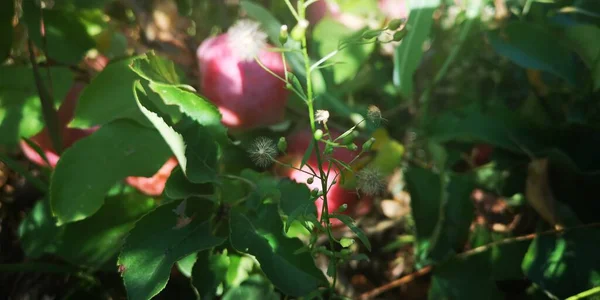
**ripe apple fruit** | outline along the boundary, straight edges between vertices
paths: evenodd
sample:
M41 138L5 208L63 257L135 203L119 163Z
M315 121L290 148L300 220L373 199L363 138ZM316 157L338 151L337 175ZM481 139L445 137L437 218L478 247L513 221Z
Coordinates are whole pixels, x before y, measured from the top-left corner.
M209 38L202 43L197 50L200 75L200 85L202 94L217 106L222 115L222 123L230 128L241 129L249 129L276 124L284 120L284 116L288 93L285 83L262 68L255 60L255 57L268 69L281 78L285 77L284 70L284 62L280 53L267 50L271 47L266 41L267 35L261 29L259 23L243 19L236 23L225 33Z

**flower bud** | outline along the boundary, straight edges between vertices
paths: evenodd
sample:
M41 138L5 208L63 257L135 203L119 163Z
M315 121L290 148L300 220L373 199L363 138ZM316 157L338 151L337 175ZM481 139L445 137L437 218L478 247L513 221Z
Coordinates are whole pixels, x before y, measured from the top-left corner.
M355 139L358 134L356 131L354 131L350 134L349 134L343 138L342 143L344 145L348 145L354 142Z
M342 213L347 210L348 206L345 202L344 204L340 205L340 206L336 211L336 212L341 213Z
M289 34L288 33L288 29L287 25L282 25L280 29L279 36L279 42L283 45L287 42Z
M306 29L308 28L309 24L309 22L305 19L303 19L298 22L296 26L292 29L291 34L292 39L296 40L297 41L301 41L305 36Z
M348 144L347 149L348 149L352 151L354 151L358 149L358 146L355 144L353 143L349 145Z
M311 196L313 197L317 197L319 194L319 189L315 188L311 191Z
M375 140L375 138L371 138L365 142L362 146L362 151L364 152L368 152L370 151Z
M287 149L287 142L285 138L286 137L280 137L280 139L278 141L277 146L279 151L285 153Z
M396 31L398 32L394 33L393 40L397 42L397 41L401 41L406 35L407 33L407 29L402 29L404 30Z
M388 27L389 30L396 30L402 25L403 21L402 19L394 19L389 22L387 27Z
M327 144L325 147L324 154L325 155L329 155L333 153L333 149L334 150L332 145Z
M314 181L314 177L309 177L307 180L307 184L312 184Z
M323 136L323 131L321 129L317 129L314 133L314 136L315 140L321 140L321 139Z
M345 237L343 237L340 241L340 245L345 248L346 248L354 244L355 242L355 240L351 238Z

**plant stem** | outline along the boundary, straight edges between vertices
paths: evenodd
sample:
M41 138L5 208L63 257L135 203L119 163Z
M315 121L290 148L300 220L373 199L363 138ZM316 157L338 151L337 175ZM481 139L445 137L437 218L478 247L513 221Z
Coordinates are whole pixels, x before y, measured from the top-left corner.
M314 104L314 100L310 70L311 72L310 59L308 53L306 36L303 36L301 42L304 64L305 64L306 78L307 100L311 130L313 134L313 138L315 145L314 149L321 181L323 194L322 196L323 202L323 212L321 215L321 222L325 224L324 227L329 238L330 248L332 252L334 248L334 241L332 237L327 199L327 193L328 189L327 184L327 175L323 168L323 161L319 147L318 141L314 136L315 131L317 130L316 126ZM305 0L299 0L298 11L300 19L305 19L306 8L304 4ZM335 271L333 277L333 283L330 288L333 293L335 286L337 279L337 271ZM337 261L333 257L329 259L334 259L334 269L337 270Z

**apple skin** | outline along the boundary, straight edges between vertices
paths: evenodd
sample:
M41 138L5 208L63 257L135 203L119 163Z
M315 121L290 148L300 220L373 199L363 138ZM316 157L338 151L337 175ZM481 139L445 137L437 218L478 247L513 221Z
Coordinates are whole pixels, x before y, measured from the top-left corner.
M86 84L80 81L76 81L71 88L57 112L63 147L65 150L81 139L88 136L97 130L99 126L88 129L67 128L67 124L73 119L75 109L80 95ZM54 168L60 158L53 147L47 128L44 129L29 139L39 146L48 160L49 164L31 147L24 140L20 141L20 147L26 158L35 164L44 167ZM161 195L167 180L172 170L177 164L177 160L172 156L159 170L156 174L151 177L137 177L133 176L125 178L127 183L146 195L155 196ZM106 58L102 57L101 59L93 61L91 67L99 72L108 62Z
M347 210L341 214L348 215L352 217L356 217L364 215L370 211L373 198L365 196L361 196L354 190L347 190L341 186L339 175L337 181L330 189L327 195L329 213L334 213L341 205L347 204ZM312 133L307 130L294 133L287 138L288 146L287 153L281 160L297 167L299 166L305 151L308 147L312 138ZM321 191L322 189L321 181L315 178L312 184L307 183L308 178L311 176L303 172L288 168L280 169L278 173L297 182L306 184L311 190L315 188ZM343 148L335 148L331 156L338 160L348 163L360 152L353 151ZM313 154L306 163L318 173L318 163L315 155ZM315 201L317 212L317 217L320 219L323 206L323 198L321 197ZM336 227L342 225L342 222L336 219L331 219L332 225ZM335 165L331 165L331 175L340 171ZM332 184L334 175L329 177L328 182L329 187ZM323 151L325 144L319 141L319 149ZM323 169L326 171L329 165L328 161L324 163ZM311 172L309 167L305 166L301 169L307 172ZM332 132L333 136L338 137L338 133Z
M202 93L209 100L217 106L222 115L222 123L230 128L246 130L276 124L284 120L286 103L289 92L285 87L285 83L267 72L255 60L244 60L235 53L241 49L231 49L234 43L230 41L230 31L217 36L209 38L202 43L197 50L200 75L200 85ZM280 77L285 77L283 60L280 53L272 52L263 49L256 55L262 64Z

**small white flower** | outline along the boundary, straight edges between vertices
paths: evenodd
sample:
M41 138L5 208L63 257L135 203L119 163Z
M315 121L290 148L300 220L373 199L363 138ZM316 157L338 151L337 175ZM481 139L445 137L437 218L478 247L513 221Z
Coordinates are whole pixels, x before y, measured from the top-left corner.
M253 162L258 166L264 168L268 167L273 162L274 158L277 154L277 148L275 143L271 139L264 137L258 137L254 142L248 151Z
M385 182L382 174L379 169L370 167L368 167L363 169L356 174L358 187L357 185L358 190L369 196L377 195L382 192L385 188Z
M245 61L251 61L267 46L267 34L261 30L259 23L248 19L243 19L238 21L230 27L227 33L228 37L229 46L236 56Z
M317 121L319 123L325 123L327 122L330 115L328 111L326 110L317 110L315 114L315 121Z

